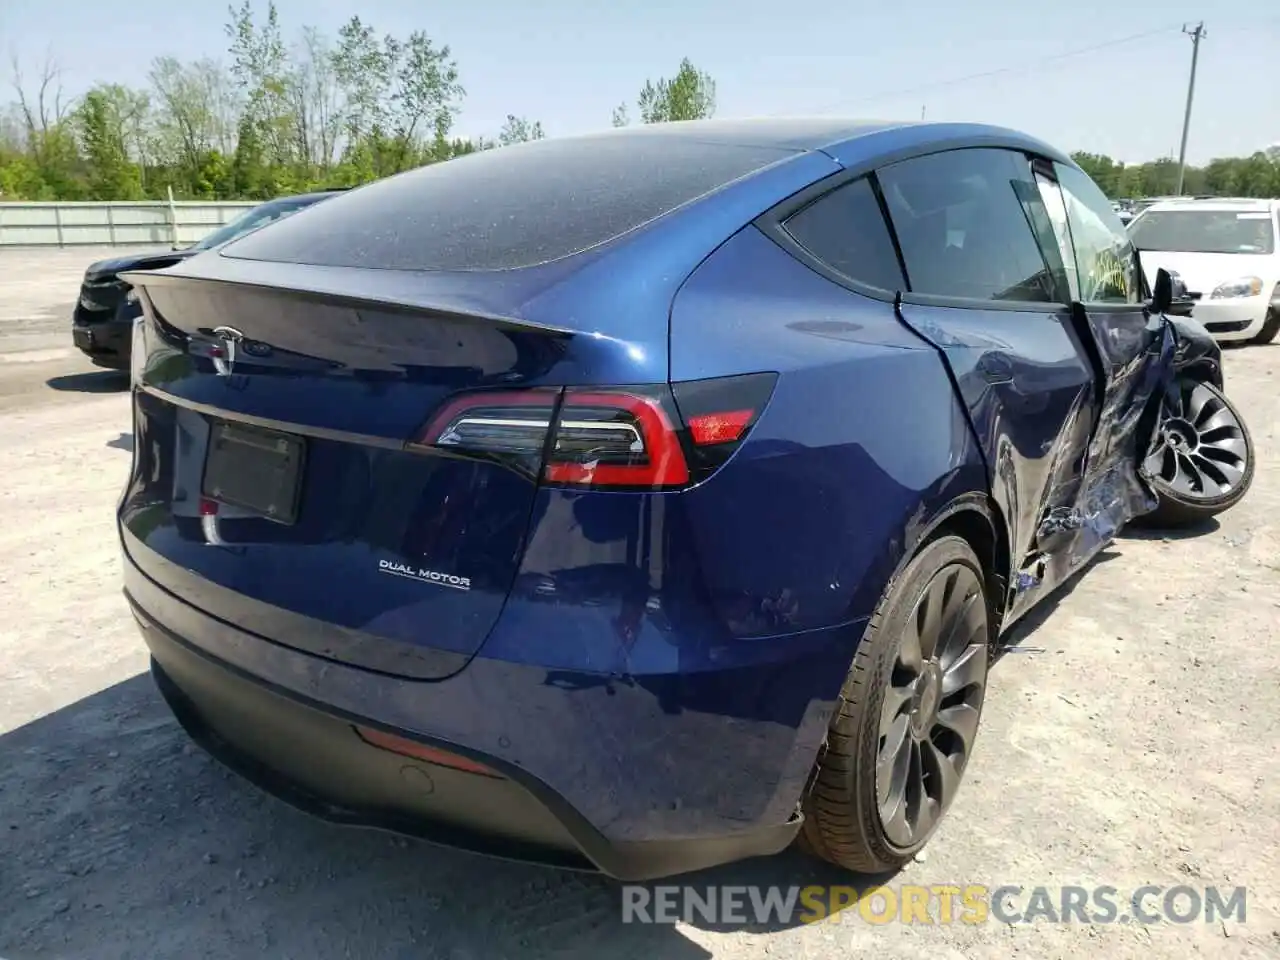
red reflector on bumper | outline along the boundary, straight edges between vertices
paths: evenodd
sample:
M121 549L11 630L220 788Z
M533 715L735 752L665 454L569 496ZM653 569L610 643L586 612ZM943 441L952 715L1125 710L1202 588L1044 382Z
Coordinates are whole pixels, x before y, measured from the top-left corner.
M397 754L465 772L494 778L503 779L502 775L484 765L455 754L402 737L365 727L354 727L355 731L360 738L371 745Z

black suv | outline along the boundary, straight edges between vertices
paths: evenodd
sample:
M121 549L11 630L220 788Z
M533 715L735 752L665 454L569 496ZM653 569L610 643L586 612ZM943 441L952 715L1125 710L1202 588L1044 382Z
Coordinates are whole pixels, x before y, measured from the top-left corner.
M133 321L142 312L131 287L117 275L122 272L134 270L158 270L200 253L220 246L236 238L336 194L338 190L327 190L275 199L252 208L188 248L138 254L97 261L87 268L73 314L73 342L96 365L112 369L129 369Z

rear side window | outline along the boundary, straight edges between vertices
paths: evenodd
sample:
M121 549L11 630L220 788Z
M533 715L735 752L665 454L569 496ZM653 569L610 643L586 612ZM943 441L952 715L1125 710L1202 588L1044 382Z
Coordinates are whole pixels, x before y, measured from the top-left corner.
M868 181L862 178L836 188L791 216L784 224L785 231L813 256L849 279L890 292L902 291L905 285L898 258L876 197Z
M616 237L724 185L795 153L794 149L706 142L691 137L606 134L598 137L554 139L489 150L414 170L341 195L225 247L226 256L266 261L408 270L479 271L518 268L563 258Z
M1028 160L1016 152L998 149L960 149L907 160L887 166L877 173L903 254L911 292L928 295L993 301L1058 302L1058 277L1049 269L1031 221L1032 204L1040 205Z

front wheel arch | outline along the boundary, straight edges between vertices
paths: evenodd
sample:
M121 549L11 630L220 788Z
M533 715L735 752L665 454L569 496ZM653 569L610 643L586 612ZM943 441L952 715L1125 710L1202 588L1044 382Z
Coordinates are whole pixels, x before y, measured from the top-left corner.
M1185 379L1190 379L1199 382L1208 382L1220 390L1224 390L1224 380L1221 365L1205 358L1197 360L1178 370L1178 376Z

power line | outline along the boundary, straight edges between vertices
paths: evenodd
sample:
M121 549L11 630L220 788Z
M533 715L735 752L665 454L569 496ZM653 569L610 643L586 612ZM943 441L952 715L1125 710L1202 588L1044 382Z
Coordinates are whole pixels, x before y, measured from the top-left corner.
M854 99L843 99L818 108L819 112L841 107L909 96L976 80L1019 73L1033 72L1047 65L1098 51L1181 30L1181 24L1119 38L1055 55L1039 58L1033 62L990 70L913 87L890 91L885 91L875 95Z

